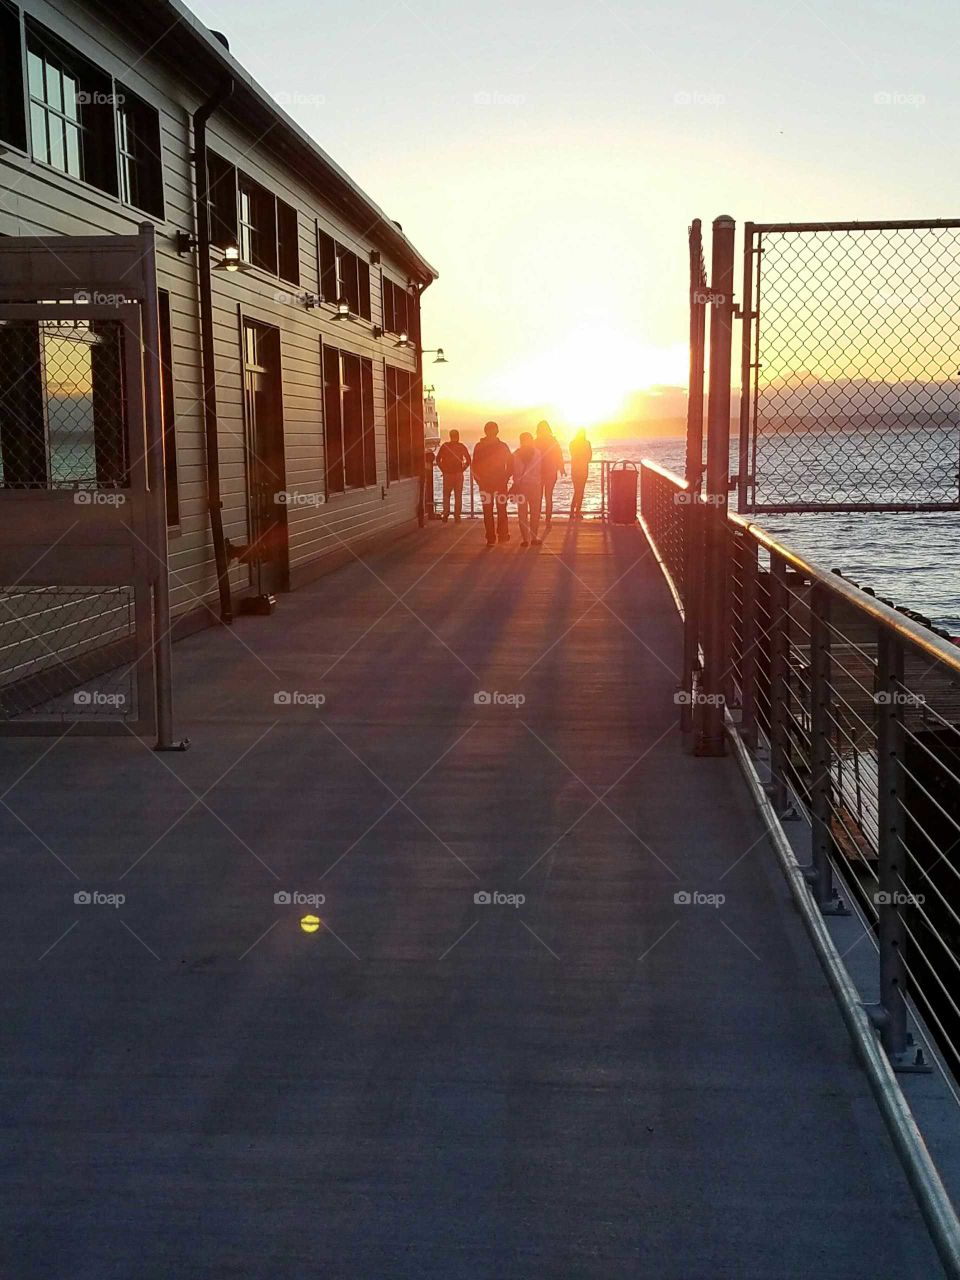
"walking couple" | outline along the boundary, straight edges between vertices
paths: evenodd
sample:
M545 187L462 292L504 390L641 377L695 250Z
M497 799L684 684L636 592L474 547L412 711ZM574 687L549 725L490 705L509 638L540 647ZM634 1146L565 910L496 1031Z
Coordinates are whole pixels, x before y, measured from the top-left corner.
M542 420L536 428L536 440L530 432L521 433L518 449L512 453L507 445L499 439L499 428L496 422L485 423L484 437L475 447L472 461L473 473L480 489L487 545L491 547L510 540L507 511L508 495L517 499L517 516L522 547L541 545L539 530L542 507L545 515L545 531L551 527L553 511L553 495L558 476L566 472L561 448L547 422ZM574 479L576 489L579 477L576 473ZM581 501L583 487L580 483Z

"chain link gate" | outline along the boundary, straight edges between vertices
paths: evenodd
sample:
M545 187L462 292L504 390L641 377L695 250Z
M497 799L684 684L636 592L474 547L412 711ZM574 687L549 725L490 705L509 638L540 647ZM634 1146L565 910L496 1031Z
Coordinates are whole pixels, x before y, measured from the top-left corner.
M744 225L743 331L737 508L743 513L822 511L931 511L960 509L960 221L935 221Z
M13 239L0 243L3 283L0 289L0 733L158 733L158 748L172 747L166 529L153 226L136 237Z

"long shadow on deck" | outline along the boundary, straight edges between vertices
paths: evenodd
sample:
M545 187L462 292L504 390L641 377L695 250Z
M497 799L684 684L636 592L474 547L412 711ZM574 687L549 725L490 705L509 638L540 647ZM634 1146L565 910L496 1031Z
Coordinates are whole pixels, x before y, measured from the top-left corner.
M826 1278L937 1274L935 1260L833 1003L731 760L695 761L681 754L674 723L680 628L657 566L639 530L557 525L543 549L484 548L480 528L432 527L284 599L276 616L193 637L175 648L179 729L195 742L186 756L158 756L134 741L0 742L0 767L11 789L0 812L4 882L3 1090L8 1136L2 1235L8 1276L131 1277L490 1277ZM299 928L311 905L275 902L276 893L324 895L316 934ZM74 904L77 890L126 895L122 906ZM722 906L679 902L677 894L723 895Z

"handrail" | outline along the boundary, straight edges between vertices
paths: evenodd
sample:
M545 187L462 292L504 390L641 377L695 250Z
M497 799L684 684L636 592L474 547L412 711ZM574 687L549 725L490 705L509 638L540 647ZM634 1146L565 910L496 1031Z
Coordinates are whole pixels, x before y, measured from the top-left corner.
M812 581L818 583L896 634L899 638L923 650L927 655L945 664L960 676L960 651L956 647L832 571L824 569L812 563L780 542L764 529L740 514L728 512L727 519L749 533L759 544Z
M741 514L727 511L727 520L747 533L760 545L800 573L864 613L874 621L888 628L901 639L920 649L930 657L944 664L960 677L960 649L831 570L824 569L782 543L765 529ZM653 460L644 458L641 464L681 491L690 487L683 478Z
M646 469L655 473L679 489L686 490L690 487L689 482L652 459L645 457L641 459L641 468Z

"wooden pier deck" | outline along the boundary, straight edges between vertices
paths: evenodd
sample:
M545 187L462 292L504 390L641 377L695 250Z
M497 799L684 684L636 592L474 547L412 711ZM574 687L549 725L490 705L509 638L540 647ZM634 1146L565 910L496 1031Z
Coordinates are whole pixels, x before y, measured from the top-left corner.
M175 646L177 725L194 743L188 754L159 756L136 740L0 741L3 901L2 1082L6 1144L0 1215L4 1275L76 1280L273 1277L601 1280L849 1280L939 1275L935 1257L845 1031L733 762L684 757L675 726L680 629L669 594L640 529L557 525L541 549L485 548L478 524L433 526L281 600L276 616L197 635ZM74 902L82 892L125 896L122 905ZM311 934L299 922L312 913L323 923Z

